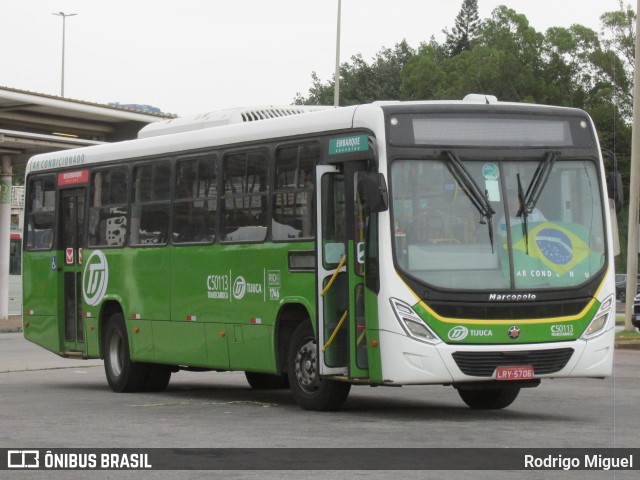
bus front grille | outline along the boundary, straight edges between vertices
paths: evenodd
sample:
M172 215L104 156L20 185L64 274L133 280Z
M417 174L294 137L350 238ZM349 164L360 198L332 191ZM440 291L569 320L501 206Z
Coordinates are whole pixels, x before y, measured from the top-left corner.
M530 365L534 366L534 374L539 375L555 373L565 367L574 352L573 348L563 348L561 349L521 351L517 352L456 352L452 354L453 358L460 369L463 373L470 376L487 377L491 377L498 366L507 366Z

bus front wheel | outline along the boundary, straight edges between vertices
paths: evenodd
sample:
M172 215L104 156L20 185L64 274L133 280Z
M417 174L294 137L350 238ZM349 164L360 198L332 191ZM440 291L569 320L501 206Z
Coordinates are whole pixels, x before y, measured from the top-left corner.
M509 406L518 396L520 389L519 387L513 387L511 388L468 389L460 388L458 392L463 401L470 407L474 409L491 410L503 409Z
M296 402L303 408L307 410L334 410L339 408L347 398L351 387L349 383L330 380L319 377L319 359L317 342L313 331L309 322L302 322L295 330L289 346L288 361L288 372L290 388Z
M136 392L146 390L149 376L149 371L147 365L131 361L126 328L122 313L115 313L109 319L105 329L104 343L103 347L104 357L104 364L107 381L114 392L122 393L129 392Z

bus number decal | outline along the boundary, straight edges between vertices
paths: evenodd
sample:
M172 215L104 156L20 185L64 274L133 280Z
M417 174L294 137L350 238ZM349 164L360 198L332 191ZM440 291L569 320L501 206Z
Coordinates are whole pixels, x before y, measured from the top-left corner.
M242 300L248 295L262 296L263 301L267 301L267 293L269 300L274 301L280 300L281 275L281 270L265 270L263 272L263 277L262 281L254 282L247 281L246 277L241 275L234 276L232 273L220 275L208 275L206 279L207 294L207 298L211 299L232 301L233 300Z
M86 263L83 274L83 295L85 302L89 305L94 306L101 302L106 292L108 283L108 275L109 275L107 259L102 251L96 250L91 254Z
M207 294L208 298L213 299L220 299L229 300L229 275L209 275L207 278L207 288L208 292Z
M267 273L267 284L269 292L269 300L280 300L280 289L281 283L280 285L281 272L278 270L268 270Z

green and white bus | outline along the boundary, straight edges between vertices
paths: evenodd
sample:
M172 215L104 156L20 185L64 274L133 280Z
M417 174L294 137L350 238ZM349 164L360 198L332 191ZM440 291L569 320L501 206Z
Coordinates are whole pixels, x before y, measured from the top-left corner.
M614 264L605 174L597 136L588 114L577 109L498 102L494 97L470 96L461 101L383 102L343 108L273 108L229 110L148 125L135 140L34 156L28 164L24 253L24 334L27 339L63 357L103 358L108 382L116 392L162 391L177 370L244 371L252 388L289 387L296 401L305 409L337 409L345 401L352 385L391 386L439 384L453 386L471 408L494 409L509 406L522 388L536 386L545 378L610 376L614 342Z

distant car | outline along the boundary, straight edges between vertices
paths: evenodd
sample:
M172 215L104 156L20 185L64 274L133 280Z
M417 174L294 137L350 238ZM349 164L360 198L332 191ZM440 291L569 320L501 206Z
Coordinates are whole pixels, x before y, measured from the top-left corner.
M632 323L635 327L640 329L640 294L639 294L634 297L633 314L631 320Z
M616 294L616 299L620 302L626 302L626 274L616 274L615 277L616 286L615 284ZM636 285L636 293L640 293L640 275L638 275Z

